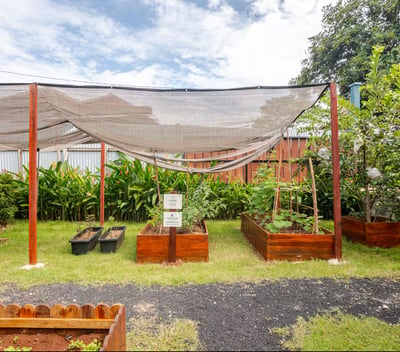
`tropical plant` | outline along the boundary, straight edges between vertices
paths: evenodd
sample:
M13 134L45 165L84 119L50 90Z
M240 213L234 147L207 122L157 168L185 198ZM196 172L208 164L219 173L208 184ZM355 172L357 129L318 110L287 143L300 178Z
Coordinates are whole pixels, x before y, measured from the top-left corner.
M16 199L15 190L14 192L15 183L13 177L10 173L1 173L0 176L0 225L4 226L14 221L16 212L17 212Z
M356 205L355 209L359 216L365 218L367 222L371 222L376 215L383 215L393 220L400 220L400 74L400 64L393 65L390 70L382 69L380 65L384 47L374 47L370 60L370 70L366 76L365 82L361 88L363 96L361 108L357 108L347 100L339 97L339 126L340 130L339 141L341 149L340 158L342 193ZM308 130L310 134L310 140L315 151L314 155L325 168L331 168L329 134L329 110L320 107L318 119L312 118L312 114L308 114Z
M304 206L303 199L310 190L303 185L299 185L294 182L286 182L278 181L275 175L275 169L265 166L261 166L257 171L254 181L247 213L262 227L271 232L279 232L285 228L290 228L291 231L302 231L311 232L313 228L313 217L307 214L307 209L298 210Z

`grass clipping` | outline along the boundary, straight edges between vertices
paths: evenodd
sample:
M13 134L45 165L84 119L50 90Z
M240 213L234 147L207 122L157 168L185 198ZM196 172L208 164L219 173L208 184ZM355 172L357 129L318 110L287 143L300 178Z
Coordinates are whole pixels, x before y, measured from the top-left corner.
M136 307L137 316L130 320L130 331L127 335L127 350L132 351L197 351L201 349L198 333L197 323L191 320L185 319L176 319L166 322L160 321L158 314L155 310L154 306L149 304L142 304Z
M301 317L298 318L296 324L283 328L275 328L273 332L283 335L283 339L282 343L283 347L289 350L308 351L312 350L327 351L396 351L400 350L400 324L392 325L372 317L362 317L358 318L338 311L316 316L311 318L307 321Z

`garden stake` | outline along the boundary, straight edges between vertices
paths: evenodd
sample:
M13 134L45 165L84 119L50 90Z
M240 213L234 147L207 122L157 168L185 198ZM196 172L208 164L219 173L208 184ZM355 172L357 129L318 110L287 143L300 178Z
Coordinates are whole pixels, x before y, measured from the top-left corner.
M315 234L319 232L318 225L318 216L317 199L316 188L314 172L311 158L309 158L309 164L311 177L312 183L312 189L313 207L314 217L313 230L313 234Z
M282 162L282 140L283 142L282 133L281 135L279 147L279 156L278 163L277 182L277 187L275 191L275 196L273 209L272 218L271 217L272 222L274 222L279 207L280 187L279 182L280 184L280 178Z
M292 190L292 173L291 154L291 140L289 136L289 131L287 128L287 134L288 152L289 171L290 185L290 219L292 222L293 209Z
M159 202L158 203L160 206L162 203L160 189L158 176L158 172L157 163L155 155L155 150L153 147L153 154L154 162L155 174L157 190L158 198ZM159 230L159 234L161 234L163 225L161 225Z

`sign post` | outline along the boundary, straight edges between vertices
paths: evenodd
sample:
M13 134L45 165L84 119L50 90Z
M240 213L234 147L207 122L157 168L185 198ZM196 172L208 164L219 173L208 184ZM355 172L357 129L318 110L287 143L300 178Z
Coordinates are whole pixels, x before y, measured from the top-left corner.
M182 212L175 212L182 209L182 195L174 193L164 194L164 203L163 201L164 208L170 211L163 211L163 227L169 227L169 263L176 263L176 227L182 227Z

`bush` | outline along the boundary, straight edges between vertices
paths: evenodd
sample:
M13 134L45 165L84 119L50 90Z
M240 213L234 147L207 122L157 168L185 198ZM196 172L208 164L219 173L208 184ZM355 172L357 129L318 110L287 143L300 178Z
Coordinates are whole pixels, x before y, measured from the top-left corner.
M15 194L14 189L14 180L11 174L7 173L2 173L0 176L0 225L4 226L14 221L17 210Z

